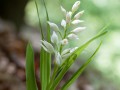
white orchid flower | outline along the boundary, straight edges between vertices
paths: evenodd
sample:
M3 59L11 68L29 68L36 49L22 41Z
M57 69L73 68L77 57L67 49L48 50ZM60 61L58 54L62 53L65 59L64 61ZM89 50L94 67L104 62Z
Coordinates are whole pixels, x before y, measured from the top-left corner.
M71 22L73 25L76 25L82 22L85 22L82 20L75 20Z
M57 45L58 41L58 37L55 31L53 31L53 33L51 37L51 42Z
M63 13L65 17L67 12L63 7L64 6L61 6L61 10Z
M57 65L61 65L62 58L59 52L58 51L55 55L55 61Z
M78 19L83 15L84 11L85 10L78 12L74 17L74 19Z
M70 53L71 48L67 48L69 49L65 49L61 54L62 55L66 55L64 54Z
M75 34L71 33L73 34L69 34L67 37L70 39L79 39L79 37Z
M75 29L70 32L77 34L87 28L85 27L79 27Z
M49 24L51 29L57 32L59 31L59 30L58 26L54 23L48 21L48 25Z
M63 19L61 22L61 26L65 28L66 26L66 21Z
M68 39L63 39L61 42L62 45L67 45L68 43Z
M80 2L81 1L76 1L73 6L72 8L72 12L74 12L79 8Z
M70 50L70 54L71 53L78 49L78 47L74 47L74 48Z
M62 59L65 60L73 53L67 53L69 54L62 55Z
M47 51L49 53L53 53L54 52L54 48L53 47L49 42L41 40L41 45L45 51Z
M70 23L71 19L71 13L69 12L67 12L66 17L66 23Z

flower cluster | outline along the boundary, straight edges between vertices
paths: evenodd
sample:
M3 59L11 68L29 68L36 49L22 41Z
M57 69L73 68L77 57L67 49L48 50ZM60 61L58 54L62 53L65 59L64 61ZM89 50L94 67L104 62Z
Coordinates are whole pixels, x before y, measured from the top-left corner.
M63 63L65 59L67 59L78 47L64 49L64 46L68 44L69 44L69 40L74 39L79 39L78 34L86 28L84 27L78 27L72 30L69 30L69 27L72 25L77 25L85 21L81 20L78 19L83 15L84 11L81 11L77 13L76 12L78 9L80 5L80 1L76 1L74 5L72 7L71 11L66 11L61 5L61 11L63 12L65 19L64 18L61 22L61 25L64 31L63 32L65 33L61 33L60 29L59 28L56 24L49 21L48 22L49 26L50 25L51 30L53 30L51 37L51 43L48 42L44 40L41 40L41 45L46 52L47 50L47 52L52 54L53 52L55 55L55 60L56 64L61 65L61 63Z

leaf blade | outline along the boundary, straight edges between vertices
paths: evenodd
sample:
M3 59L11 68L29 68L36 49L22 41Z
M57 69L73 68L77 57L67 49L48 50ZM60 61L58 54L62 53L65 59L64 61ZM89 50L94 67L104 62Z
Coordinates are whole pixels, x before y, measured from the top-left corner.
M75 72L71 78L65 83L65 86L64 84L61 90L65 90L77 79L84 70L92 60L94 56L95 56L101 45L101 42L100 44L95 51L91 57L76 71L78 72Z
M30 42L27 46L26 55L26 82L27 90L38 90L36 82L35 74L34 63L34 54L31 44L30 46Z

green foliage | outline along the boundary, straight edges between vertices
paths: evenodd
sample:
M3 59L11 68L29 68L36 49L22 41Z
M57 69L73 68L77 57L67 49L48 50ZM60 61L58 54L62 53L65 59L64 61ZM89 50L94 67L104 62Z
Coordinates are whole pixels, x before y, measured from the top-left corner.
M26 82L27 90L38 90L36 82L35 74L34 65L34 55L32 47L30 44L31 43L28 43L26 53Z

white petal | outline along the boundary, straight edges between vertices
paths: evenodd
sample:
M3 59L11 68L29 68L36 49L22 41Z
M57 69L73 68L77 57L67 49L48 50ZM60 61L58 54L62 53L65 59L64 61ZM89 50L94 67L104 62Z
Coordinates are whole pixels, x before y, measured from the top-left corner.
M65 29L66 25L66 21L63 19L61 23L61 27L62 25Z
M65 17L66 15L66 11L61 5L61 10L63 13Z
M55 31L59 31L59 30L58 26L54 23L48 21L48 25L49 24L51 29Z
M83 15L84 11L85 10L78 12L74 17L74 19L78 19Z
M79 27L77 28L70 32L77 34L85 29L87 27Z
M68 44L68 40L67 39L63 39L61 42L62 45L67 45Z
M42 47L45 51L50 53L48 49L47 51L47 49L44 45L40 44L41 47L42 45Z
M58 53L57 52L55 56L56 58L56 62L59 66L61 64L62 58L59 52Z
M70 53L71 53L78 49L78 47L76 47L72 49L71 48Z
M73 34L69 34L67 37L70 39L79 39L79 37L77 35Z
M66 18L66 23L70 23L71 19L71 14L68 12L67 11Z
M57 44L58 42L58 37L56 33L56 32L53 31L53 33L51 37L51 42Z
M54 49L52 45L46 41L42 41L42 40L40 41L44 44L41 44L46 48L48 52L53 53L54 51Z
M62 55L66 54L70 52L71 48L67 48L69 49L65 49L61 54Z
M62 55L62 59L64 60L68 58L71 54L72 53L67 53L69 54Z
M71 11L67 12L69 13L70 17L72 17L72 12Z
M72 12L74 12L79 8L80 2L81 1L76 1L73 6L72 8Z
M75 20L71 22L73 25L79 24L80 23L85 21L82 20Z

